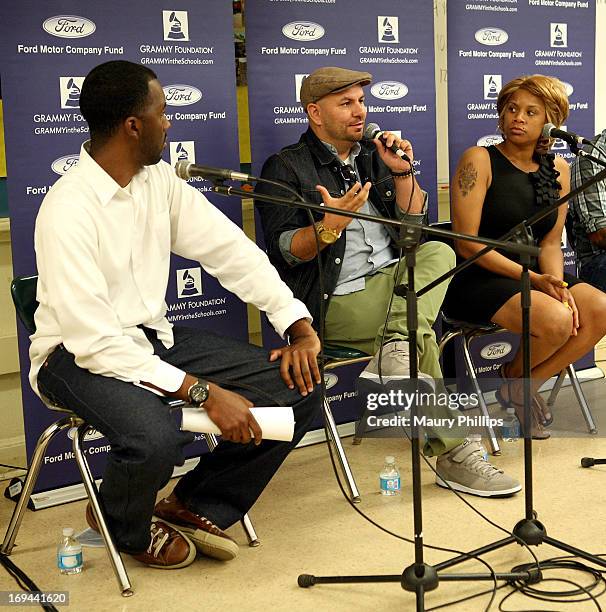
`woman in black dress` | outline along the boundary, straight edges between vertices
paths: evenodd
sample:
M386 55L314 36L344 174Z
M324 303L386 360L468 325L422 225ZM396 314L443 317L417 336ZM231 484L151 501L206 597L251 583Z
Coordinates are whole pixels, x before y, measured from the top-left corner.
M563 84L557 79L540 75L516 78L501 89L497 102L499 127L505 141L489 147L472 147L465 151L458 164L452 187L452 222L454 231L497 239L520 222L569 191L570 180L569 167L563 158L546 153L550 144L541 134L544 124L549 122L559 127L568 117L568 101ZM537 390L545 381L588 352L606 332L606 294L564 273L561 240L567 206L562 207L533 227L533 234L542 251L530 274L532 295L530 317L532 384L533 393L532 436L536 438L550 437L543 428L553 420ZM522 330L520 288L521 267L515 256L492 250L452 280L445 301L445 310L452 317L473 322L491 321L519 334ZM501 405L514 407L522 423L522 354L520 349L511 362L501 368L503 384L496 393ZM467 258L484 248L480 244L457 240L456 249L460 257Z

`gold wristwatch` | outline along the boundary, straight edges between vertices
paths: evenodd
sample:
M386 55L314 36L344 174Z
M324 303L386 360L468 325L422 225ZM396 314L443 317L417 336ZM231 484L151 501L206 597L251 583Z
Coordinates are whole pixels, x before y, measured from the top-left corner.
M320 241L321 242L328 245L335 243L339 238L341 236L341 232L335 229L331 228L325 226L322 221L319 221L314 224L316 232Z

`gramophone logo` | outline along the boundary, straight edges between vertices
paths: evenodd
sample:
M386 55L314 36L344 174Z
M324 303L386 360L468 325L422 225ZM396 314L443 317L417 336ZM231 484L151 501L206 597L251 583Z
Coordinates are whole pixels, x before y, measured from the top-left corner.
M163 10L163 18L164 40L175 41L189 41L188 15L187 11L169 11Z
M484 100L497 100L499 92L502 86L502 75L494 74L483 74L484 86Z
M295 87L296 101L300 103L301 102L300 97L300 91L303 80L308 76L308 72L303 74L295 74Z
M567 35L567 23L550 23L550 47L558 47L565 48L568 46Z
M82 84L85 77L60 77L60 91L61 109L79 108L79 100Z
M79 154L71 154L73 155L68 155L58 158L51 163L51 168L55 173L59 175L63 175L67 173L72 167L76 166L79 160Z
M185 160L195 164L195 148L194 141L179 141L177 142L170 142L169 146L170 148L170 165L174 167L178 161Z
M392 16L377 16L378 26L378 41L382 43L394 44L399 43L399 28L398 17Z
M201 267L177 270L176 269L177 283L177 297L180 299L203 295L202 284Z

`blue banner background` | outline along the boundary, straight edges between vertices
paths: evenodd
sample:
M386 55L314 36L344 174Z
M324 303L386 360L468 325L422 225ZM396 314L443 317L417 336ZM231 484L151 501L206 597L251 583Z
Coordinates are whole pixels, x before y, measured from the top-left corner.
M88 138L88 129L78 110L79 89L86 74L97 64L114 59L125 59L146 65L156 72L166 92L167 114L172 123L164 159L174 165L179 158L220 167L239 167L232 16L232 5L222 0L182 1L174 8L159 0L96 3L71 0L40 2L29 0L3 5L0 11L0 44L8 175L8 191L15 276L36 273L32 231L37 211L47 189L77 161L81 143ZM174 257L167 295L168 319L181 324L206 327L231 336L247 339L247 307L201 270L199 264ZM54 418L33 393L27 380L29 342L24 329L20 327L19 339L27 452L30 457L38 435ZM70 454L70 443L64 437L50 448L37 487L37 491L68 485L80 479ZM241 225L241 208L239 199L221 200L216 196L212 199L235 222ZM93 470L99 474L107 452L106 440L92 442ZM193 184L204 193L210 188L203 180ZM190 454L199 454L204 445L191 446Z
M501 87L512 79L525 74L543 74L557 77L565 83L569 97L571 111L566 125L575 133L594 134L595 0L565 3L555 6L542 6L541 0L474 0L473 5L459 2L449 2L447 11L449 160L451 182L460 156L468 147L495 144L502 140L497 130L496 98ZM474 361L480 369L478 376L492 377L502 362L510 359L519 340L512 333L478 339L474 344L473 353ZM481 349L491 344L507 348L503 359L487 361L480 356ZM574 253L564 236L563 250L567 271L575 274ZM574 156L563 141L557 140L552 151L570 162ZM593 351L577 363L577 367L591 367L593 363ZM465 366L459 360L456 370L462 375Z

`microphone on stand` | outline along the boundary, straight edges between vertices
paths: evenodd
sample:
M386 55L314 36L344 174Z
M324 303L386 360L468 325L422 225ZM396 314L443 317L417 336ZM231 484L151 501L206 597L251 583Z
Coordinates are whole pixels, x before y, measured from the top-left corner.
M386 147L385 143L386 137L380 127L375 123L369 123L366 128L364 132L364 139L373 139L378 138ZM410 164L411 163L410 159L406 153L394 143L388 148L393 152L401 158L406 161Z
M606 459L596 459L588 457L584 457L581 459L581 463L582 467L587 468L594 466L592 465L606 464Z
M187 160L179 160L175 166L175 171L178 177L186 180L193 177L201 177L210 181L221 180L231 180L244 182L257 180L256 177L237 171L226 169L204 166L195 164Z
M546 123L542 131L542 137L547 138L559 138L571 145L576 147L582 145L593 145L590 141L583 137L571 132L562 130L558 128L552 123Z

